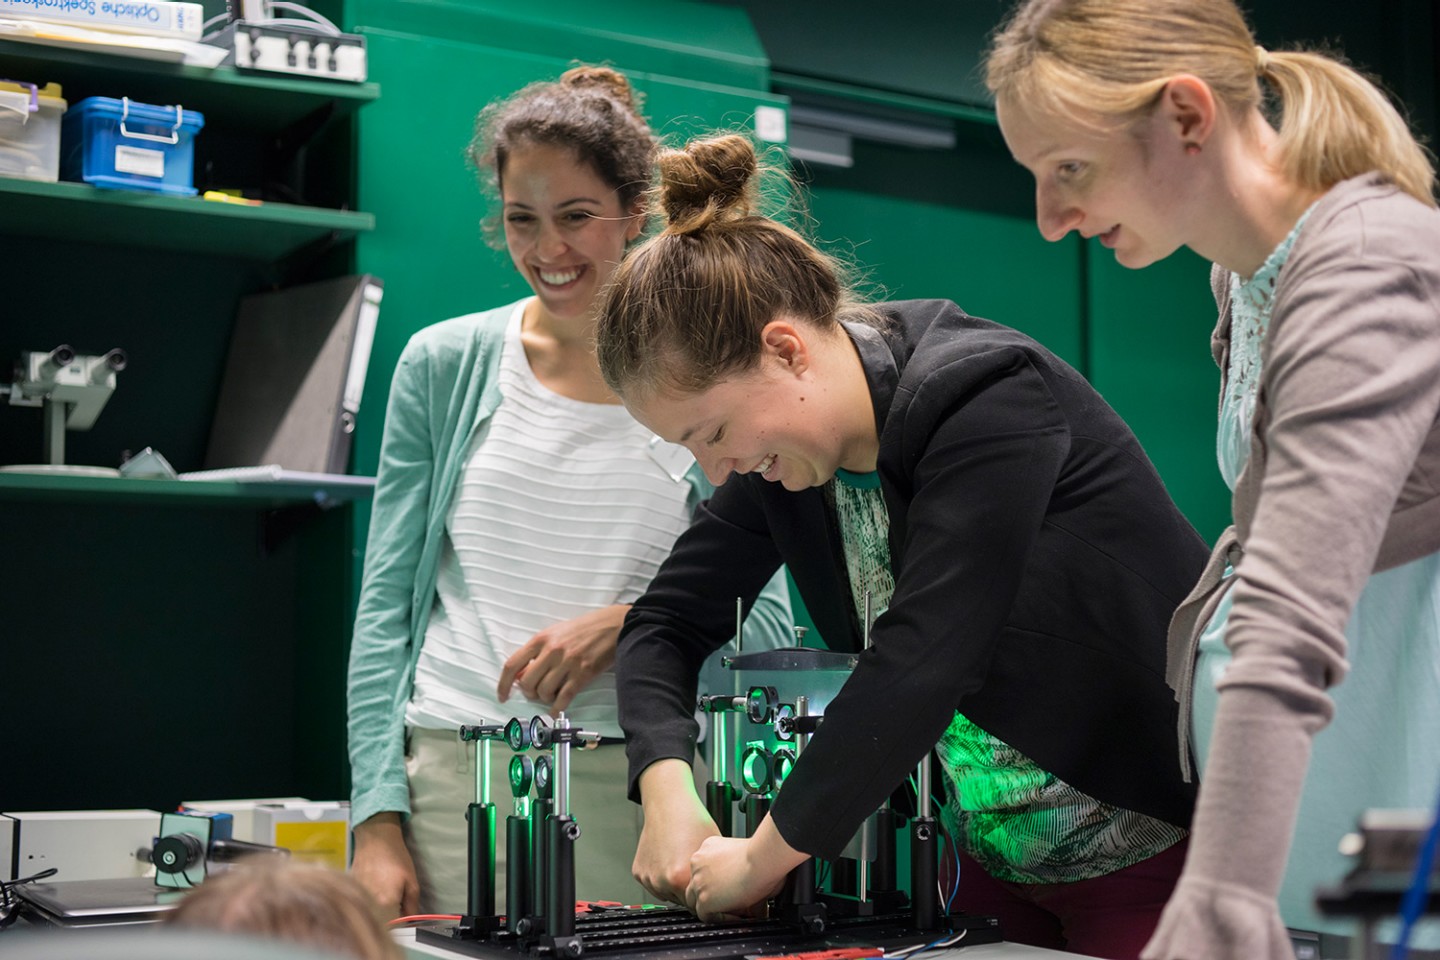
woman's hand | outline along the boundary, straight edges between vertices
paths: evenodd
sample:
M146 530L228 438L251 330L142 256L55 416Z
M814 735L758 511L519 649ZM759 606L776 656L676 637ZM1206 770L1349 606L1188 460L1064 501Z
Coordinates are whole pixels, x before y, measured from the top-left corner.
M350 871L379 903L387 918L419 914L419 887L413 859L404 841L398 812L381 812L369 818L354 828L355 847Z
M553 715L567 709L574 697L614 663L620 627L630 606L626 604L614 604L556 624L536 633L503 665L497 688L498 700L506 702L516 685L526 698L548 705Z
M691 857L705 840L719 836L719 830L696 793L691 767L682 760L672 758L655 762L643 771L639 782L644 813L644 822L631 872L642 887L661 901L686 905L686 889L691 880Z
M806 859L807 855L795 850L786 843L767 815L753 836L747 839L728 838L716 836L704 841L691 859L691 878L686 893L687 906L702 920L708 922L746 913L755 905L777 894L790 871Z

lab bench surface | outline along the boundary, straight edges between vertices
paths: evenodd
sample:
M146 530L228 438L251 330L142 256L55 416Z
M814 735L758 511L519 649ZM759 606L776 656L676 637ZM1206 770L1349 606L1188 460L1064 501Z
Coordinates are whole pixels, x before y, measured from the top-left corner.
M1083 955L1012 943L992 943L933 951L922 954L928 960L1062 960L1084 960ZM394 936L411 960L426 960L433 957L440 957L461 960L468 955L416 942L414 929L395 931Z

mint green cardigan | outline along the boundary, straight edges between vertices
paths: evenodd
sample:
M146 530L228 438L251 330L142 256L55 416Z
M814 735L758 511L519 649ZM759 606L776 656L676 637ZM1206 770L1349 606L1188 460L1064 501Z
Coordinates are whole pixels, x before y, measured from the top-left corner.
M366 551L361 592L350 653L347 688L349 745L352 778L351 823L357 824L382 811L409 813L409 789L404 763L404 714L411 695L415 667L434 600L444 526L474 431L492 415L501 400L497 374L505 328L517 304L439 322L414 334L402 353L391 385ZM759 596L745 624L747 650L782 646L793 642L793 622L783 569ZM686 473L673 479L689 483L691 509L712 492L702 473L694 462Z

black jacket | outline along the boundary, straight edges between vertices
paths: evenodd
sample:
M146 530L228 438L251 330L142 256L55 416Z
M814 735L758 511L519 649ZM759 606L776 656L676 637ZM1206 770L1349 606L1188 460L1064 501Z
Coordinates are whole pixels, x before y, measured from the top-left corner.
M880 438L878 470L888 511L895 589L889 608L872 627L872 641L778 796L771 814L785 841L802 851L830 858L933 747L957 710L1049 771L1095 799L1188 826L1195 796L1177 768L1176 701L1164 681L1166 628L1172 611L1195 583L1208 548L1175 506L1132 432L1077 371L1020 332L966 314L949 301L908 301L879 305L893 322L887 330L847 324L869 379ZM859 649L860 633L831 509L820 487L793 493L755 476L731 476L708 501L624 622L617 661L620 721L628 736L632 797L641 771L657 759L694 756L695 675L702 660L733 633L735 597L751 601L782 561L788 566L810 614L830 647Z

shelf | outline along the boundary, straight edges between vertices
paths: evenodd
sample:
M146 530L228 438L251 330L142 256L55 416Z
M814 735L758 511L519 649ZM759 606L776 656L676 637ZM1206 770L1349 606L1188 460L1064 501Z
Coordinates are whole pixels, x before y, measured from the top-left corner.
M270 263L312 243L329 239L345 239L374 228L373 214L273 203L251 206L133 191L98 189L87 184L0 178L0 234L140 247L151 250L221 255Z
M189 506L221 506L250 509L278 508L308 504L331 506L341 503L368 499L373 495L374 478L350 477L328 483L266 481L255 483L223 481L197 481L74 476L47 474L0 473L0 501L28 501L112 503Z
M61 82L65 98L71 105L88 96L100 95L165 105L178 104L205 113L206 122L241 131L280 131L317 111L333 109L336 116L350 113L380 96L377 83L353 83L243 72L227 66L210 69L125 56L94 53L0 39L0 57L5 77L39 83Z

